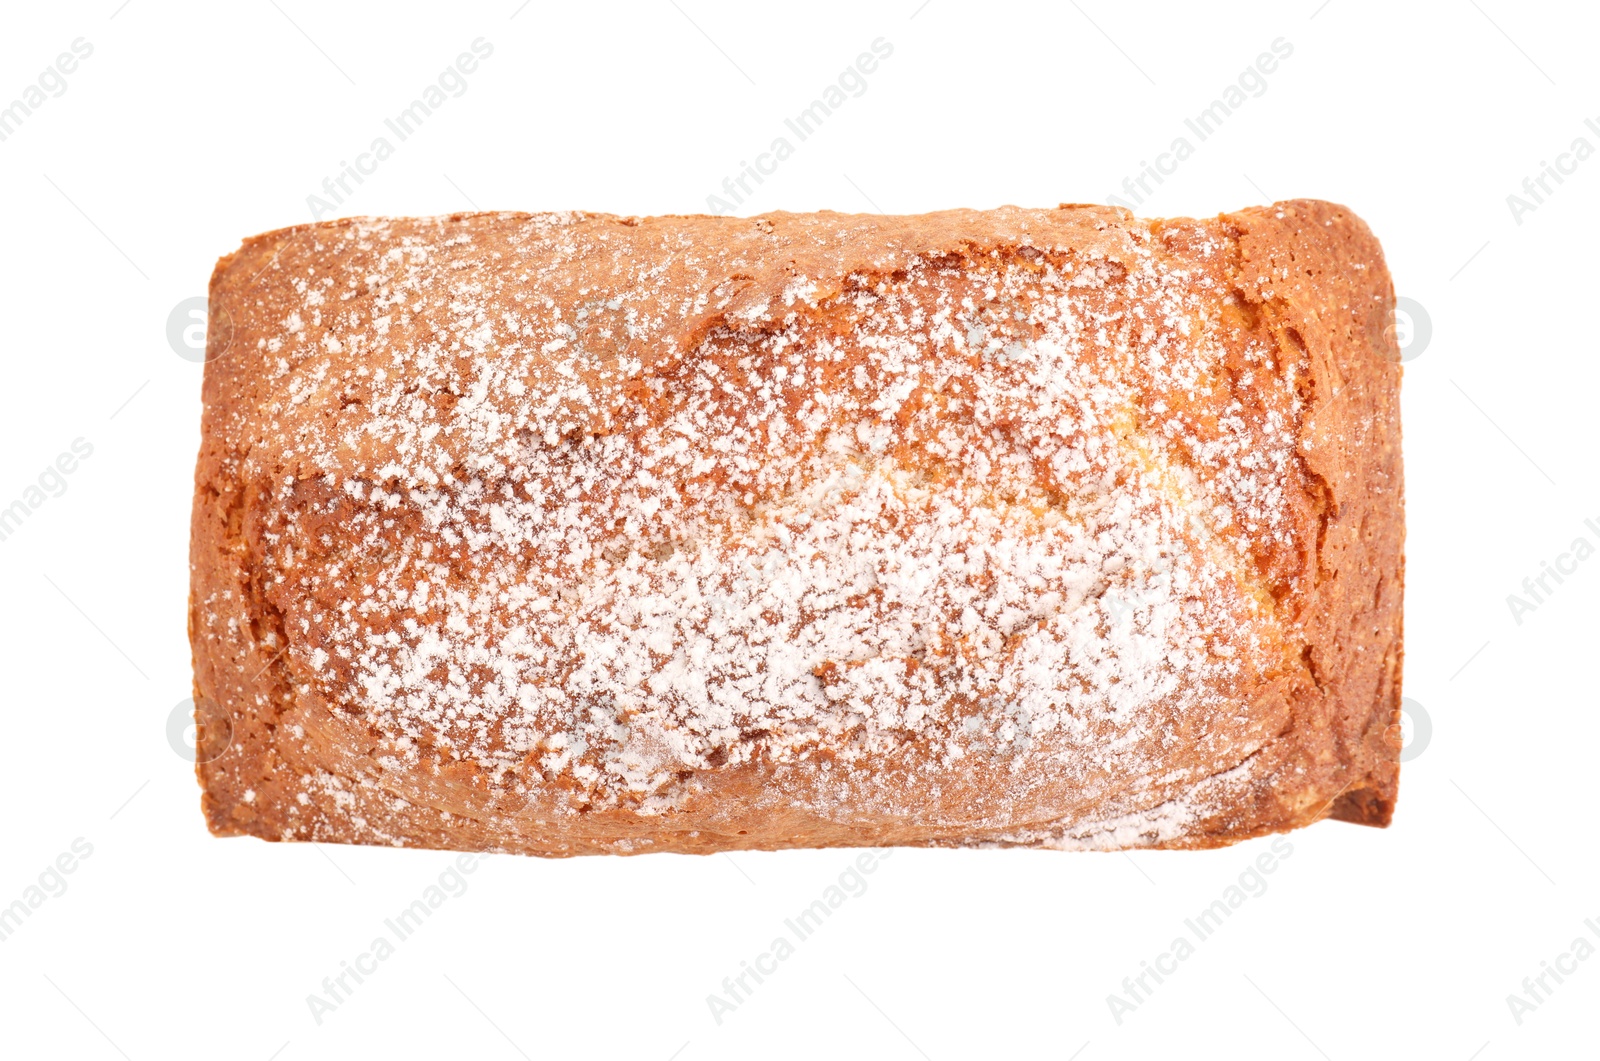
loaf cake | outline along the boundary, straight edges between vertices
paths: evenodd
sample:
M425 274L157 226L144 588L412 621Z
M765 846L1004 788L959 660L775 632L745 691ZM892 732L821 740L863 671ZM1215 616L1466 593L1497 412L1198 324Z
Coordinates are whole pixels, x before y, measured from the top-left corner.
M192 528L190 617L204 815L216 835L563 855L867 845L1205 848L1331 819L1386 826L1396 797L1402 657L1403 497L1393 290L1378 242L1346 208L1294 200L1201 220L1143 220L1115 207L956 210L917 216L776 213L754 218L495 213L311 223L253 237L215 267Z

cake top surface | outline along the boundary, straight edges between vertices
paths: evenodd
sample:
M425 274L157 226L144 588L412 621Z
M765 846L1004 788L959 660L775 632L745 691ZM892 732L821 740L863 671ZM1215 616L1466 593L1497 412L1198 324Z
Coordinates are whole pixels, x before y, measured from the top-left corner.
M892 808L955 775L948 807L986 804L995 821L1033 822L1070 787L1081 801L1143 779L1150 791L1236 771L1288 721L1288 686L1303 677L1297 609L1315 575L1320 443L1304 346L1267 312L1282 274L1242 260L1236 221L1144 222L1107 208L1009 209L896 218L823 214L736 219L490 214L313 225L260 236L218 267L229 348L207 368L208 431L227 477L258 484L264 501L247 533L279 624L261 634L265 650L281 650L308 720L366 738L373 761L396 777L429 772L477 787L498 811L622 807L662 814L695 799L715 768L776 770L772 800ZM1187 810L1157 801L1173 829ZM1345 307L1363 328L1370 308Z

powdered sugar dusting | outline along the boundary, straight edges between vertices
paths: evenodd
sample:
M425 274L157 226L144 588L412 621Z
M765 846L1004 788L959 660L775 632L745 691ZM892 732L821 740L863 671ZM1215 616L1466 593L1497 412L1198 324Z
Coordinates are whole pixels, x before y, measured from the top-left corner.
M1135 225L1101 253L1029 240L896 252L877 266L836 253L765 270L669 230L570 214L465 218L316 229L316 248L284 259L296 297L260 347L267 379L239 476L268 484L262 526L265 595L281 616L292 683L313 724L363 734L374 771L355 782L423 798L407 778L466 775L484 813L569 815L624 807L641 816L689 813L715 795L718 774L754 771L771 780L762 799L817 821L875 814L946 822L978 839L1091 847L1171 840L1204 813L1204 779L1238 771L1284 720L1269 691L1296 659L1276 603L1306 554L1294 501L1302 404L1294 364L1227 289L1225 248L1200 227L1156 237ZM1109 798L1127 813L1089 826L1083 809ZM1239 688L1262 690L1263 704L1240 703ZM1192 765L1170 770L1175 745Z

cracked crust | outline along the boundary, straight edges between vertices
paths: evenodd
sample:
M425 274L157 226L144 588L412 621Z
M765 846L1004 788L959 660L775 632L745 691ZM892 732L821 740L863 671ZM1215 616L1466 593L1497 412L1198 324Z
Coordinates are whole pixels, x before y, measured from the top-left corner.
M1329 818L1387 826L1397 787L1404 531L1393 292L1377 241L1356 217L1327 202L1293 201L1202 220L1143 221L1109 207L949 212L913 217L775 214L753 219L500 214L338 221L262 234L219 263L212 280L203 426L192 524L190 621L198 721L211 751L197 767L208 826L219 835L565 855L854 845L1212 847Z

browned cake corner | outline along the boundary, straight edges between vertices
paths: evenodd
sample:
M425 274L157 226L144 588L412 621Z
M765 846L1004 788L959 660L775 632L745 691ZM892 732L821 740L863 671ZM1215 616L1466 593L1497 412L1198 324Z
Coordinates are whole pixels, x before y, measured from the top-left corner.
M779 213L756 218L493 214L327 222L255 236L215 270L192 535L191 623L205 816L216 834L566 855L862 844L1210 847L1331 817L1387 825L1397 784L1404 528L1393 294L1380 249L1365 225L1337 205L1297 200L1206 220L1145 221L1108 207L955 211L911 217Z
M1401 368L1393 329L1395 292L1378 242L1364 223L1342 207L1320 202L1292 202L1227 215L1240 231L1239 290L1254 304L1263 305L1287 342L1302 350L1309 368L1310 412L1301 426L1303 460L1320 488L1309 591L1292 614L1305 630L1303 653L1314 691L1307 690L1307 725L1326 734L1314 760L1341 780L1329 815L1347 821L1386 827L1391 820L1397 791L1400 728L1404 562L1404 501L1399 395Z

